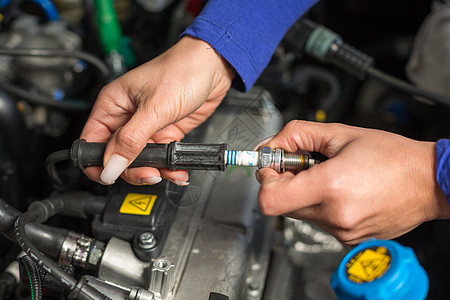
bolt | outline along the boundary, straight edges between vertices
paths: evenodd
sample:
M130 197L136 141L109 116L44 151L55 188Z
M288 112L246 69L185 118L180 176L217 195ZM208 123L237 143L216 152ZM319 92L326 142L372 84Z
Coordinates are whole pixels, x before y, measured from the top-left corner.
M139 235L139 246L144 249L147 250L153 249L156 245L156 241L157 243L155 236L150 232L145 232Z
M260 284L258 280L254 278L253 279L252 278L248 284L248 288L252 291L254 291L259 290L260 286Z
M93 246L92 246L88 260L88 264L89 268L97 269L99 264L102 257L105 246L105 244L104 243L99 241L95 241Z
M256 297L260 294L260 290L261 286L259 280L255 278L248 278L247 281L247 291L248 295L252 297Z
M127 299L132 300L154 300L154 294L151 292L143 289L137 288L132 288Z

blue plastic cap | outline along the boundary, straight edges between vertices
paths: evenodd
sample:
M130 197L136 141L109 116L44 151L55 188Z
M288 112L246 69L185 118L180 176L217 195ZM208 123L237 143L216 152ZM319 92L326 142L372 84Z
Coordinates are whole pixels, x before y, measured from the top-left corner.
M395 299L406 299L410 300L425 299L428 293L429 283L428 277L425 271L418 261L414 252L411 248L403 246L394 241L370 239L360 244L347 254L341 262L337 270L331 277L331 284L339 300L345 300L364 299L368 300Z

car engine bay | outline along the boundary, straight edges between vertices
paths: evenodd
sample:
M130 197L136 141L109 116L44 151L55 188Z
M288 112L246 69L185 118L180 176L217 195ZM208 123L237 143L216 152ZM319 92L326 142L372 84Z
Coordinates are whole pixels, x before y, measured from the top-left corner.
M195 299L215 300L238 299L337 299L330 285L330 277L351 247L342 244L323 230L304 221L263 215L258 206L259 185L251 168L231 165L223 173L207 170L190 171L190 184L184 188L165 180L153 186L133 186L120 179L110 187L91 181L69 161L58 163L57 169L62 182L55 182L46 169L46 158L54 152L71 147L74 140L78 139L97 95L104 85L133 68L157 56L177 41L179 35L200 12L206 1L184 0L30 0L0 1L0 299L132 299L136 300ZM358 76L339 66L323 62L300 51L294 42L303 38L293 30L279 45L269 65L247 94L231 89L216 112L203 124L187 135L183 142L211 144L224 143L231 149L250 150L260 141L277 133L289 120L300 119L321 122L336 122L391 131L414 139L433 141L450 136L449 126L450 106L430 101L372 76ZM445 64L439 67L423 58L415 61L411 58L420 27L436 6L450 5L445 1L338 1L324 0L317 3L304 17L337 32L346 42L376 60L377 69L436 93L443 92L431 85L439 80L424 81L423 73L415 72L419 67L439 78L449 72ZM413 249L430 279L429 299L447 299L450 294L448 266L450 262L449 221L429 221L396 241ZM26 257L34 255L43 262L41 266ZM450 88L445 82L444 96L450 97ZM29 244L27 255L21 250ZM313 152L318 159L327 159ZM37 291L33 282L40 283Z

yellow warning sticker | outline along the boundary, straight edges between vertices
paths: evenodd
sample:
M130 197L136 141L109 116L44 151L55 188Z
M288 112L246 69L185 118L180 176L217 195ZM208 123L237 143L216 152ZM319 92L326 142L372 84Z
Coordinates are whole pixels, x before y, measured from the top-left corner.
M124 199L120 208L119 212L123 214L146 215L150 215L152 209L157 198L157 195L140 194L134 193L128 193Z
M346 265L346 274L349 280L358 283L370 282L382 276L386 272L390 265L391 260L391 256L388 250L384 247L372 247L363 250L359 252L350 259Z

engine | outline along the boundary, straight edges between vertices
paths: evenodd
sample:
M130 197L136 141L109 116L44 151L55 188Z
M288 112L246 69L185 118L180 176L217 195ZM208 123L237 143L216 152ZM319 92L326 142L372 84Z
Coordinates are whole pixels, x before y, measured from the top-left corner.
M202 9L206 1L178 0L98 0L92 1L70 0L0 1L0 233L0 299L128 299L132 300L201 299L217 300L236 299L336 299L328 279L350 247L343 245L326 232L309 223L284 217L267 217L260 212L257 201L259 186L250 168L232 165L224 172L198 170L190 172L190 186L181 187L165 180L153 186L133 186L120 179L113 186L103 186L87 179L80 169L68 162L61 162L56 166L62 181L56 183L46 170L45 159L53 152L71 147L73 141L78 138L98 93L105 84L166 50ZM381 128L417 139L430 140L448 136L449 107L431 104L375 78L360 79L337 65L329 65L298 52L292 42L302 38L292 31L279 45L269 65L250 92L244 94L231 89L223 102L209 120L186 136L185 142L208 143L226 143L230 149L251 149L260 141L278 132L286 122L294 118L325 122L344 122L362 126ZM431 9L431 1L378 1L344 1L340 4L324 0L312 8L306 17L328 26L378 60L376 65L403 79L416 32ZM445 266L448 261L448 222L431 222L397 240L414 249L430 278L430 299L444 299L450 294ZM380 24L379 18L384 15L400 16ZM26 254L19 246L18 239L30 245ZM404 6L408 6L415 14L403 18ZM420 85L422 73L410 77ZM43 264L38 264L26 257L35 255ZM21 214L29 208L33 208L35 215ZM71 289L67 277L75 281ZM434 89L432 79L427 88Z

